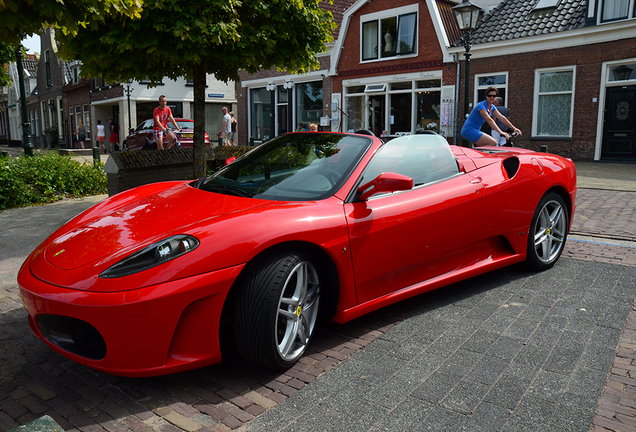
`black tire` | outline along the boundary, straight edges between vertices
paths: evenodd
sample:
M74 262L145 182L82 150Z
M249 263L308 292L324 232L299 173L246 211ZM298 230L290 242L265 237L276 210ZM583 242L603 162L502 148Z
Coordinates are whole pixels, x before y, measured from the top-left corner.
M286 252L260 258L250 264L242 278L234 309L234 332L236 347L243 358L252 363L266 368L281 371L290 368L302 357L315 331L320 303L320 279L317 267L306 255L296 252Z
M526 263L530 268L538 270L545 270L550 268L557 262L563 251L567 238L569 223L569 212L564 200L560 195L554 192L550 192L543 196L538 205L533 216L528 237L527 254Z

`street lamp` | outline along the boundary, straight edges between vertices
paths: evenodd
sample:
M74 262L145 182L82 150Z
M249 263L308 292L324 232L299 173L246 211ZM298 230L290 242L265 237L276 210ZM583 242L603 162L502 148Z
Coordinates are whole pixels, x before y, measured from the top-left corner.
M123 89L127 97L128 111L129 132L131 128L132 130L131 115L130 96L132 92L134 90L131 86L132 82L130 81L126 83L126 87Z
M476 27L479 16L482 9L468 1L465 1L452 8L456 18L460 31L464 32L461 40L465 49L465 95L464 108L465 116L464 121L467 117L469 112L469 82L470 58L471 54L470 51L472 40L472 33ZM463 142L464 146L468 146L468 142L464 137Z

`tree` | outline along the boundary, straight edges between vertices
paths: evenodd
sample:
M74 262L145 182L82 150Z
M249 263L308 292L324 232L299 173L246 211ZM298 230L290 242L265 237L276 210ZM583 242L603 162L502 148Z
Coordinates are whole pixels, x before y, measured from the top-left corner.
M16 60L15 52L15 48L8 44L0 41L0 87L4 86L8 86L12 83L12 79L8 73L7 69L4 66Z
M39 32L41 28L48 26L56 26L64 31L72 34L84 26L96 21L109 14L117 12L131 17L138 16L141 9L142 0L74 0L70 1L54 0L0 0L0 40L16 48L20 45L21 40L25 37Z
M102 19L106 15L116 12L128 17L138 16L141 9L142 0L73 0L64 2L63 0L0 0L0 52L0 61L5 61L4 49L13 48L20 78L22 78L22 52L19 44L25 37L38 32L45 26L55 26L68 34L75 34L78 29ZM23 137L23 145L26 155L33 155L33 149L26 111L26 99L22 85L20 85L20 93L22 117ZM0 80L4 79L4 71L0 76Z
M101 76L107 81L145 80L158 81L165 77L170 78L185 77L194 79L194 111L195 128L194 151L194 173L196 178L205 174L204 132L205 86L206 73L214 74L220 81L237 80L239 69L252 73L262 69L277 68L302 73L318 66L316 54L325 50L325 45L332 40L331 32L335 26L330 12L321 9L317 0L146 0L140 19L131 19L123 14L117 14L79 30L75 36L61 35L59 53L64 58L75 58L83 61L82 72L88 76Z

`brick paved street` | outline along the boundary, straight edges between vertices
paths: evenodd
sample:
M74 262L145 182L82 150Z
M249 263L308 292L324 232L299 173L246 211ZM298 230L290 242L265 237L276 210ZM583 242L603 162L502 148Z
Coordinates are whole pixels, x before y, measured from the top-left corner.
M493 298L505 294L518 295L505 284L518 279L519 268L504 269L492 277L485 276L387 308L345 325L327 324L314 340L310 352L293 368L282 375L253 368L234 355L219 365L164 377L145 379L121 378L93 371L59 356L33 337L26 323L26 313L20 304L15 274L26 256L41 240L32 228L56 221L60 224L92 203L87 200L66 204L59 203L39 208L10 210L0 213L0 246L4 253L0 263L0 431L5 431L44 415L50 415L67 431L224 431L240 429L279 430L269 423L274 417L283 426L307 404L317 404L329 385L334 385L334 380L347 380L347 372L372 358L378 347L404 331L404 323L421 313L431 313L431 303L445 310L462 310L479 299ZM635 244L636 236L636 193L580 188L572 235L564 253L563 267L571 281L589 278L595 272L602 276L591 285L580 285L591 295L599 294L594 287L605 280L618 287L636 264ZM630 301L615 305L622 314L631 311L621 337L622 327L596 327L609 330L606 341L599 341L591 334L590 341L604 346L597 354L604 358L617 352L612 366L610 358L607 370L610 374L603 390L603 382L587 383L599 393L594 400L580 400L580 394L574 391L569 402L580 405L582 417L590 422L598 401L598 409L592 427L595 432L612 430L627 431L636 430L636 382L630 376L636 368L636 312L631 309L634 294L629 291ZM383 404L377 399L351 411L372 418L379 405L404 418L404 427L421 415L441 415L449 421L465 409L470 392L438 405L427 396L408 400L408 404L387 408L383 405L408 389L410 379L403 379L400 388L385 388ZM527 399L518 407L521 420L523 410L539 415L555 404L545 398ZM349 419L347 429L336 427L328 430L396 430L388 422L364 429ZM400 346L403 351L394 355L404 358L424 346L424 339L413 339L413 343ZM553 357L555 364L547 386L556 389L563 378L556 369L566 366ZM369 400L363 385L339 396L347 399ZM515 380L501 382L501 397L512 397ZM579 411L562 406L560 412L580 427L579 419L567 417ZM472 367L458 359L443 368ZM536 376L525 387L531 396L533 386L542 384ZM374 373L387 376L393 373L379 364ZM590 361L594 351L583 350L580 357ZM460 352L473 360L479 349ZM424 410L422 401L445 410ZM486 356L493 366L506 358ZM446 345L440 344L436 355L443 359ZM557 267L544 277L560 278ZM531 287L537 278L522 272ZM304 423L293 423L286 430L299 430ZM497 403L491 399L487 406L498 413ZM377 375L368 375L369 383L378 384ZM594 267L580 266L581 260L588 260ZM431 374L442 365L431 364ZM572 386L586 376L575 376ZM514 420L506 430L523 430L513 428ZM509 305L509 298L500 305Z

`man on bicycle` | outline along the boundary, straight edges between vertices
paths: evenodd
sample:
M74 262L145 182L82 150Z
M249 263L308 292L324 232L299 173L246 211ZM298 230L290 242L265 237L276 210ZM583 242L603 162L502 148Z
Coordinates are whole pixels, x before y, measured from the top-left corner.
M168 140L165 147L167 149L172 148L175 142L175 136L173 132L167 128L168 120L175 126L176 131L180 130L172 114L171 110L167 105L167 99L165 95L161 95L159 98L159 106L153 110L154 126L153 128L154 132L154 138L157 145L157 149L160 150L164 149L163 141L166 137Z

